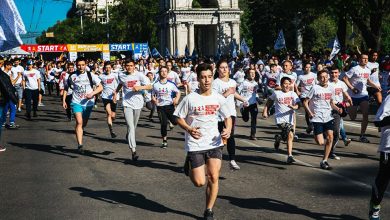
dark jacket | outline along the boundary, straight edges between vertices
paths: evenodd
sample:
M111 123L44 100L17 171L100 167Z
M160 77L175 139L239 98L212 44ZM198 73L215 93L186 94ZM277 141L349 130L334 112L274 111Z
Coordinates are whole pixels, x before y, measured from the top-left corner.
M15 93L17 92L11 82L10 78L5 72L0 69L0 89L1 93L4 97L4 101L3 105L9 101L10 99L13 103L17 103L18 100Z

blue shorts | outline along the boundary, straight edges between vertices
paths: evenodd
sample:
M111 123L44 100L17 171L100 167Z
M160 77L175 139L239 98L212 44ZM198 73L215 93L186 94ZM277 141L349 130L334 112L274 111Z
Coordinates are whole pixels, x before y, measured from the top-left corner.
M82 118L84 119L88 119L90 116L93 108L93 104L92 106L83 106L79 104L75 103L71 103L71 107L74 114L77 113L82 113Z
M350 97L352 98L353 106L358 106L363 102L365 101L369 101L369 97L367 96L363 96L365 97L356 98Z
M328 130L332 130L333 132L334 128L334 120L332 120L330 121L325 123L317 122L312 122L314 133L314 135L318 135L323 133Z

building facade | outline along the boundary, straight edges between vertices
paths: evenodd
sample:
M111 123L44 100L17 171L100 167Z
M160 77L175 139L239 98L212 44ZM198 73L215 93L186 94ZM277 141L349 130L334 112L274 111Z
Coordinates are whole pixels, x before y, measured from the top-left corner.
M113 6L120 3L120 1L116 0L75 0L76 2L76 8L80 10L85 17L89 17L95 21L102 23L107 23L107 16L106 12L107 6Z
M212 56L216 54L219 47L222 53L229 53L229 46L231 41L240 42L240 17L242 13L238 6L238 0L195 0L196 2L189 0L160 0L160 14L158 18L160 46L160 51L165 51L166 47L173 55L178 48L179 55L184 55L185 48L188 47L190 54L195 49L200 56Z

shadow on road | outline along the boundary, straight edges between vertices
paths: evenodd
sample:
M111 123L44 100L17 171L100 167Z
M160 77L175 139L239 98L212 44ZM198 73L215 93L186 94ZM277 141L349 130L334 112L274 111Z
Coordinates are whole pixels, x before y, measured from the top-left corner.
M141 159L135 162L130 159L124 158L115 158L115 160L120 161L127 165L133 165L139 167L146 167L156 169L161 169L170 170L174 172L181 173L183 173L182 169L184 169L181 166L177 167L178 166L172 166L177 164L173 162L162 161L160 160L141 160Z
M337 215L321 213L312 212L308 210L300 208L294 205L280 201L272 199L266 198L238 198L227 196L217 196L221 199L227 200L233 205L241 208L252 209L263 209L276 212L280 212L284 214L293 214L302 215L314 219L318 220L335 219L347 219L356 220L361 218L349 215L342 214L344 215Z
M106 190L96 191L82 187L72 187L68 189L75 191L80 192L80 196L87 197L105 202L113 204L122 204L146 210L153 212L162 213L173 213L178 215L185 216L197 219L199 219L199 217L192 214L177 210L172 209L165 206L159 203L154 201L147 198L143 195L138 193L127 191Z

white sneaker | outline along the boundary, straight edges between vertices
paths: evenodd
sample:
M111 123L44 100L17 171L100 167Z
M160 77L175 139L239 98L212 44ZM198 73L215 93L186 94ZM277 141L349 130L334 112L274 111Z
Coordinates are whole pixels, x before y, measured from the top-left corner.
M21 112L21 108L18 108L18 112Z
M235 161L236 160L231 160L230 163L230 168L233 170L240 170L240 167L238 165Z
M6 151L6 148L1 146L0 147L0 152L2 152Z
M40 107L44 107L45 105L43 103L39 103L38 106Z

